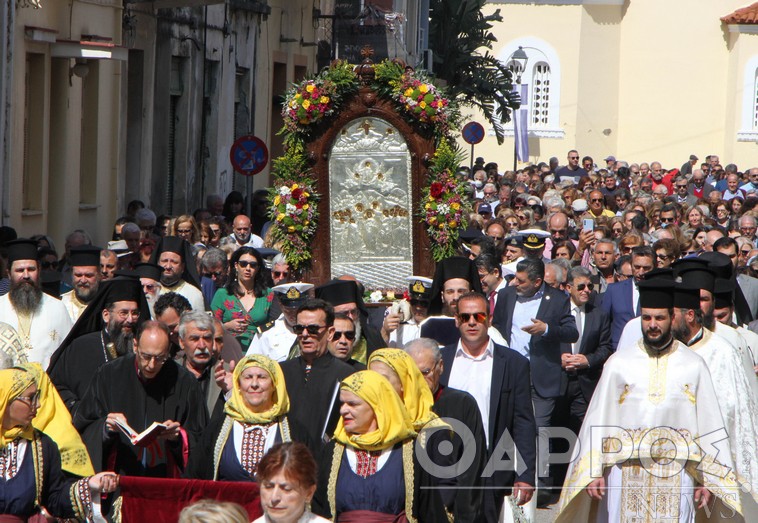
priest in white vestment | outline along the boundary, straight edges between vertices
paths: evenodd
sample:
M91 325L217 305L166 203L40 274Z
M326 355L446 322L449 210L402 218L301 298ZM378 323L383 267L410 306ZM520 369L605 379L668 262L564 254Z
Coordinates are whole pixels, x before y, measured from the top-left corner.
M741 521L741 505L738 479L733 470L729 443L709 372L703 359L672 337L674 282L657 279L639 283L642 337L634 346L618 352L609 358L587 412L566 478L559 506L558 522L610 521L615 522L693 521L698 510L713 510L711 522L723 517L732 521Z

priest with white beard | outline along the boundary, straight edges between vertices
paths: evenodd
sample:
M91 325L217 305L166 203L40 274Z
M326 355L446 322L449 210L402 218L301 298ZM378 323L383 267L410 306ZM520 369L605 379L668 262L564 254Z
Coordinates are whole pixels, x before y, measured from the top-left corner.
M42 292L40 280L40 267L37 254L37 243L27 239L19 239L7 243L10 286L10 291L0 298L0 320L14 328L18 334L22 345L22 350L14 364L33 362L39 363L46 368L53 353L68 334L72 326L72 321L65 307L61 301Z
M589 406L572 458L560 501L557 522L598 521L668 521L693 522L697 511L705 507L712 509L712 519L740 520L741 504L738 479L734 473L729 445L710 373L702 358L672 336L674 311L674 283L661 278L639 283L642 338L631 347L621 350L609 358Z

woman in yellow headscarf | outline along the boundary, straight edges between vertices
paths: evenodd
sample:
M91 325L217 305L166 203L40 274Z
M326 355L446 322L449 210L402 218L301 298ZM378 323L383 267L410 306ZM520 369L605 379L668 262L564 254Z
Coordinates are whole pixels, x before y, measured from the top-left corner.
M374 351L369 358L367 365L368 369L378 372L388 380L401 399L412 420L414 429L418 432L423 428L442 427L446 426L432 410L434 399L428 385L412 357L401 349L386 348Z
M82 456L83 445L71 423L70 417L56 415L56 409L68 413L38 363L24 365L0 371L0 412L2 416L2 427L0 431L0 482L3 494L0 498L0 512L8 520L24 521L44 507L49 513L59 517L83 519L92 515L91 497L94 492L112 492L117 487L117 476L109 471L77 480L61 471L61 454L57 440L67 457L69 471L76 473L92 472L86 450ZM42 432L41 427L50 432L51 437Z
M432 488L439 484L427 468L421 466L414 442L416 435L411 418L389 382L376 372L368 370L356 373L343 380L340 390L340 418L333 439L327 446L322 460L317 493L314 499L314 512L341 523L361 522L366 523L402 522L439 523L448 520L438 489Z
M193 478L233 481L254 481L258 464L265 453L277 443L296 441L305 443L302 428L288 419L289 401L282 372L277 362L264 355L247 355L239 361L234 369L232 394L221 413L212 419L206 428L201 448L191 455L187 475Z

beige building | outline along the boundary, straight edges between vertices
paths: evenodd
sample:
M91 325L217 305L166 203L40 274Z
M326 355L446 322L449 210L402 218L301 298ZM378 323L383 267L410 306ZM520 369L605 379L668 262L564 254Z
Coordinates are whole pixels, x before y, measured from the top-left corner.
M575 148L583 155L591 155L597 165L604 167L603 159L609 155L631 162L660 161L669 168L679 167L694 153L702 160L709 154L719 154L722 164L736 163L741 169L758 165L758 3L738 12L748 4L744 1L676 0L492 0L485 8L487 14L499 9L504 20L492 29L497 39L492 53L507 64L520 45L529 57L520 80L529 86L528 117L530 161L539 163L555 156L565 165L567 150ZM512 169L514 144L511 123L508 136L499 147L492 131L476 149L474 154L499 163L501 170ZM480 114L472 114L474 120L484 122Z

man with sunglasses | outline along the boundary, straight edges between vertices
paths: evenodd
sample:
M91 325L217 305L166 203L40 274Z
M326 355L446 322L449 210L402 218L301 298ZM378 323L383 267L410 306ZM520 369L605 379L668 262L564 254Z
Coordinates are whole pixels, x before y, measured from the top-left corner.
M609 219L614 217L615 213L605 208L605 198L602 192L598 190L593 190L589 195L588 200L589 208L584 217L595 219L604 216Z
M333 402L336 389L341 381L355 372L354 368L332 356L328 349L329 340L333 337L336 330L334 326L334 308L327 302L322 299L309 299L299 306L296 313L296 322L293 328L298 340L301 355L280 364L284 376L291 407L289 413L290 419L299 423L307 432L314 455L320 452L325 437L331 437L337 421L336 412L339 404Z
M199 447L202 432L207 422L208 414L200 386L194 376L184 369L170 357L168 328L159 322L149 320L143 323L135 339L133 352L103 365L96 373L74 416L74 425L82 435L96 470L110 469L120 474L148 477L176 477L182 473L187 455ZM166 426L153 443L147 447L135 446L118 427L117 420L128 423L135 431L142 432L156 421Z
M260 327L251 342L246 354L262 354L276 361L282 362L294 358L299 355L299 347L298 338L293 328L296 322L296 315L298 307L306 302L310 297L310 292L314 287L313 283L283 283L272 288L276 300L278 300L281 313L275 320L271 321Z
M674 184L675 194L677 203L682 206L686 206L689 208L697 204L698 198L689 192L689 184L687 178L682 175L675 177Z
M200 261L201 281L201 288L206 305L212 303L213 297L218 289L225 286L227 281L229 264L226 253L220 249L211 247L207 249Z
M514 459L514 455L503 451L500 441L506 431L515 444L519 462L524 466L519 472L511 468L497 467L495 472L482 478L483 496L482 511L483 521L498 521L505 495L510 495L517 504L523 505L529 502L533 496L535 481L536 443L536 426L530 391L530 366L526 358L505 346L496 343L489 337L490 319L488 301L481 293L472 292L465 294L458 299L455 322L460 334L460 340L441 349L443 369L440 381L444 386L468 392L475 400L482 419L487 448L487 458Z
M591 303L590 298L595 285L591 282L592 273L584 267L575 267L569 272L567 287L571 302L571 312L576 321L579 339L571 345L571 353L561 353L561 365L568 379L567 388L561 399L559 411L568 418L567 426L576 434L578 434L591 398L601 374L604 363L611 354L611 335L610 318L602 309Z
M583 168L579 166L579 161L580 157L578 152L575 150L570 150L567 156L568 164L565 166L558 169L555 173L555 182L556 184L566 179L573 180L575 185L583 176L588 176L588 172Z
M351 366L357 371L365 370L367 366L351 358L356 337L356 329L353 320L347 315L342 313L335 314L334 326L335 330L328 343L328 350L337 359Z

